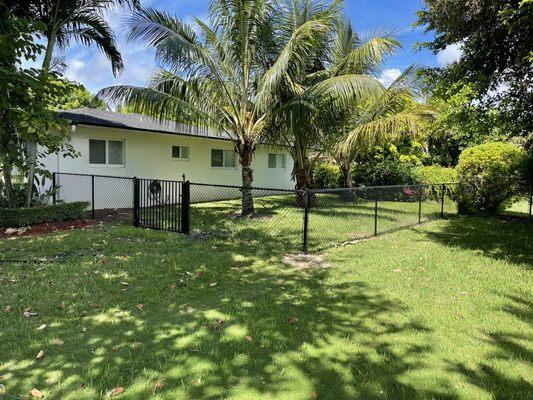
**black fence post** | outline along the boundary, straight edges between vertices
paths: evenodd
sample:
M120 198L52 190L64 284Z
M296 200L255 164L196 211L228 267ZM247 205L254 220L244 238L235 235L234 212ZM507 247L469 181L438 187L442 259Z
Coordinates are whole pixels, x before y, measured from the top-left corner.
M52 177L52 201L53 205L55 205L57 201L56 195L57 187L56 178L56 172L53 172Z
M136 176L133 179L133 226L135 227L139 227L140 225L140 187L139 180Z
M441 191L442 189L441 198L441 219L444 219L444 205L446 189L446 185L444 184L442 184L442 186Z
M190 235L190 182L186 180L183 184L182 190L181 213L181 231L183 234Z
M95 217L95 175L91 175L91 198L92 214L92 218L94 221Z
M308 231L309 209L309 189L305 189L304 206L303 227L303 249L302 247L303 254L308 254Z
M421 224L422 220L422 202L424 186L422 185L420 185L419 190L419 195L418 214L418 224Z
M378 234L378 203L377 196L375 200L374 213L374 236L377 236Z

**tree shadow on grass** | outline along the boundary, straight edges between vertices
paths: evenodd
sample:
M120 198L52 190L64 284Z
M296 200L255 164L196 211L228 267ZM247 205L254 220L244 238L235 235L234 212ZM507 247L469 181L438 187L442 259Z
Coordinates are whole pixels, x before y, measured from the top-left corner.
M329 269L303 270L279 267L279 259L270 253L274 249L238 245L231 241L202 243L188 241L166 233L122 228L95 230L89 241L82 231L25 242L18 251L41 251L43 256L69 253L64 260L40 270L32 269L21 271L6 265L7 274L16 281L10 285L10 294L2 296L2 301L13 305L17 311L4 315L0 360L8 393L15 396L24 396L32 386L39 388L50 398L102 399L111 388L125 386L123 398L144 399L154 396L165 399L266 398L308 399L312 397L337 399L426 398L454 398L449 387L422 389L405 382L405 375L422 368L425 355L431 351L430 332L421 322L407 319L405 306L359 281L329 281ZM23 307L30 307L40 315L32 319L20 317ZM34 361L35 354L42 349L46 354L42 361ZM56 337L66 342L61 347L53 343ZM49 326L41 332L35 329L43 322ZM269 235L258 242L273 240ZM65 309L57 308L64 301Z
M463 375L466 381L492 395L492 398L504 400L532 398L533 390L533 383L531 379L531 375L527 375L533 363L533 338L531 334L523 333L523 329L519 329L513 324L514 329L510 331L499 331L487 332L485 341L493 349L485 356L485 360L474 367L468 366L462 363L448 362L448 370ZM503 311L524 324L529 328L533 327L533 302L517 295L510 296L503 295L508 303L502 308L495 309L494 312ZM520 371L513 378L507 375L501 370L505 368L498 368L499 364L512 362L514 368Z
M474 250L481 250L485 256L497 259L508 260L516 264L524 265L533 269L533 224L519 220L502 220L496 217L464 217L458 216L450 218L448 222L441 230L425 232L426 236L435 241L453 247Z

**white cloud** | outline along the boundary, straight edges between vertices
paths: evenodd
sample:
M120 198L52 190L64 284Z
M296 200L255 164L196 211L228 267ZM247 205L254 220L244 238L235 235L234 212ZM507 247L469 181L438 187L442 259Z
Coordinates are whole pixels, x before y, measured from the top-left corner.
M460 43L454 43L456 44L447 45L445 49L438 52L436 58L437 56L437 63L441 66L446 66L455 62L459 61L462 55L462 49Z
M389 68L391 69L387 69L383 70L379 78L378 79L385 87L389 87L401 74L401 70L396 68Z

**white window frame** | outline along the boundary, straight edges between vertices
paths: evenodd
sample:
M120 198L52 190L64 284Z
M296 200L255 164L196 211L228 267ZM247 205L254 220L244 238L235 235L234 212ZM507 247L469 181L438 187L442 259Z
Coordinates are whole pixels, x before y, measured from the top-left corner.
M97 137L89 137L87 142L88 146L88 150L87 154L88 158L88 166L96 168L124 168L126 163L125 162L126 151L125 146L125 139L113 139ZM105 155L106 162L103 164L95 164L90 162L90 140L97 140L106 142ZM122 142L122 164L109 164L108 162L109 156L109 152L108 154L109 149L108 142L110 141Z
M268 153L267 158L267 169L274 170L286 170L287 160L286 154L282 153ZM275 156L281 155L283 158L283 167L280 168L276 167L270 167L269 162L271 154L272 155L277 155Z
M174 161L179 161L183 162L186 161L190 161L190 146L188 146L175 144L171 146L171 159ZM189 149L187 151L188 157L186 158L181 158L183 157L177 158L173 157L172 153L173 149L173 147L179 147L180 149L180 156L182 153L181 148L187 147L185 148Z
M229 170L233 170L237 169L237 159L235 150L230 149L218 148L211 148L210 151L210 163L211 169L224 170L222 169ZM220 167L214 166L212 164L212 151L214 150L218 150L223 152L223 160L222 164L224 164ZM225 166L226 156L226 152L232 152L235 154L234 161L234 166L229 167Z

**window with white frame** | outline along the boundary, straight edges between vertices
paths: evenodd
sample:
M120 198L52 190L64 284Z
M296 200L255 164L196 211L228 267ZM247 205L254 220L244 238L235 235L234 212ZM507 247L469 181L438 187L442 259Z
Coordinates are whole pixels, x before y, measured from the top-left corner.
M269 154L268 155L268 168L275 169L285 169L285 154L277 154L271 153Z
M189 147L187 146L182 146L174 145L176 146L172 146L172 159L177 160L189 160Z
M236 168L236 160L235 151L231 150L213 149L211 151L211 167L220 168Z
M120 140L94 139L89 139L89 164L97 165L101 165L124 166L124 141Z

